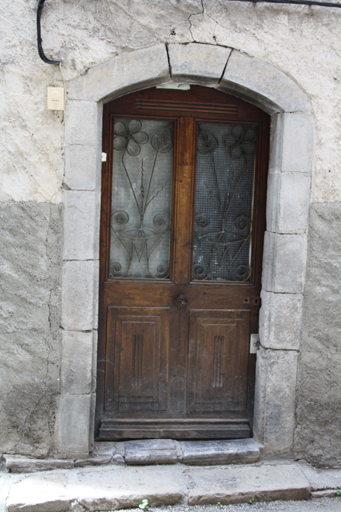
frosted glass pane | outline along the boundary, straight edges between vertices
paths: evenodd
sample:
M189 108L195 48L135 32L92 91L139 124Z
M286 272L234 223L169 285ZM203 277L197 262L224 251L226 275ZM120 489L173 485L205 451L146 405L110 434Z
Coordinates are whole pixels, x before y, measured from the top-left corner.
M145 278L167 279L169 275L170 255L170 236L173 160L173 123L166 121L128 119L116 118L114 124L111 233L110 266L110 277Z
M193 255L193 280L234 281L246 281L250 279L253 192L257 128L234 125L204 123L199 125L198 140L196 183L195 216Z

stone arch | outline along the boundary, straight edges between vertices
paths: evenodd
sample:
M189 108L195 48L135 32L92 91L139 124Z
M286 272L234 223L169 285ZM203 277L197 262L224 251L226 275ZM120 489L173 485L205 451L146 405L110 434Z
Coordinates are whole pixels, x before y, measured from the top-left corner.
M260 325L261 347L257 357L254 436L270 452L288 452L292 447L294 428L296 379L302 303L305 276L307 236L313 149L313 122L310 101L300 87L288 76L270 64L230 48L204 44L190 43L165 45L161 44L116 57L92 69L68 83L65 129L64 234L62 296L62 326L63 330L60 401L57 421L56 442L59 453L69 455L90 453L93 440L93 418L95 405L96 375L99 248L99 231L101 160L102 104L125 94L171 81L192 83L220 89L257 105L272 116L267 209L267 224L264 249Z

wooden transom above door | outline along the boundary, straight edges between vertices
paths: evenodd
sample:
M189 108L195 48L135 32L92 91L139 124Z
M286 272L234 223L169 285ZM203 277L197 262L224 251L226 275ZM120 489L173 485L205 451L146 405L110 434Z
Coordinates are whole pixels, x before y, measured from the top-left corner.
M100 253L100 298L96 437L101 440L144 438L243 438L252 434L255 355L249 355L250 333L257 333L265 214L266 176L268 156L269 117L259 109L238 99L209 88L192 86L188 92L152 88L117 99L104 107L103 149L108 159L103 163Z

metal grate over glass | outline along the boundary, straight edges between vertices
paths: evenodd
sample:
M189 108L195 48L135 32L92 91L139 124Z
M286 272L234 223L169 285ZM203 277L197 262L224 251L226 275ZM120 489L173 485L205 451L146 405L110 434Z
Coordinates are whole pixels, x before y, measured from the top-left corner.
M199 123L196 180L195 217L193 255L193 280L230 281L249 281L252 270L250 266L251 255L252 215L256 142L258 131L257 127L235 125Z
M169 278L170 252L170 234L173 162L173 123L163 121L116 118L114 123L112 197L110 265L110 278L146 278L165 279Z

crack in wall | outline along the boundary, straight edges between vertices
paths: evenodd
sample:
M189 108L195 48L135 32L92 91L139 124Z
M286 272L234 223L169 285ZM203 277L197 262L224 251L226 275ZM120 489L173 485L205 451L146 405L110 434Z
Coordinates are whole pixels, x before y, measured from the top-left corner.
M170 58L169 51L168 43L165 44L165 45L167 56L169 71L170 77L172 80L172 70Z
M196 42L194 36L192 32L192 23L191 18L192 16L196 16L201 15L205 13L204 0L201 0L202 11L197 13L193 13L188 16L189 28L190 33L192 37L193 42Z
M218 87L221 82L223 78L227 67L230 59L234 50L232 48L231 51L226 61L225 65L223 69L220 77L218 81L217 85Z

